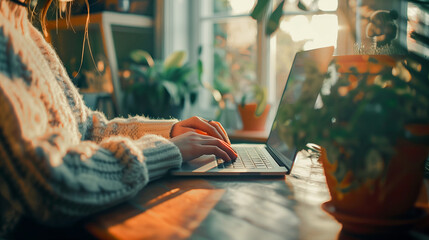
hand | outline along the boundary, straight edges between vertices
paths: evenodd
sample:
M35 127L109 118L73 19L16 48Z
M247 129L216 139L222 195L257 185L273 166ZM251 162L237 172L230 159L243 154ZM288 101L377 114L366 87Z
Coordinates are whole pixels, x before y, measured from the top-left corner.
M188 161L203 155L208 155L213 154L217 157L227 161L235 160L237 157L237 155L227 143L222 140L216 138L208 135L199 134L195 132L190 131L170 139L179 149L182 155L183 161Z
M178 136L187 132L194 132L199 133L204 135L208 135L219 139L231 145L231 143L226 132L220 123L215 121L209 121L195 116L188 119L179 122L173 125L170 135L173 138Z

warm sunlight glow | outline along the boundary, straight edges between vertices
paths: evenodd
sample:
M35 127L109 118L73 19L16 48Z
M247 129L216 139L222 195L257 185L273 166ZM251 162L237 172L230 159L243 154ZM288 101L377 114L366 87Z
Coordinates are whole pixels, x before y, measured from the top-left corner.
M198 228L202 222L217 204L223 195L225 191L224 189L192 189L178 194L169 194L171 191L165 195L161 195L149 208L137 215L130 217L123 221L108 227L108 233L115 239L186 239L190 237L194 229Z
M173 189L165 193L160 195L153 199L148 202L148 206L149 205L153 204L161 200L162 199L168 198L168 197L173 195L179 192L180 190L180 188L176 188L174 189Z
M131 75L131 71L129 70L124 70L122 74L123 77L125 78L129 78Z
M229 22L226 26L228 39L227 40L227 47L239 49L246 48L254 43L257 35L256 23L250 19L238 19L234 21Z
M289 21L282 21L280 24L280 29L285 32L289 34L294 42L311 39L313 38L313 32L309 30L310 26L310 22L306 16L298 15L300 16L297 16L291 17Z
M232 13L247 13L251 11L255 3L255 0L231 0L229 1L232 11Z
M301 0L302 3L306 6L311 6L313 4L314 0Z
M307 41L304 45L304 50L331 45L336 46L338 30L339 26L337 16L333 14L325 14L321 15L315 15L310 18L305 16L296 16L289 18L289 20L282 21L280 25L280 29L285 32L289 34L294 42Z
M416 5L412 3L408 3L407 10L407 15L408 19L407 26L407 46L409 51L418 53L420 55L425 56L429 56L429 51L427 47L424 43L415 40L411 35L414 32L423 34L427 33L427 25L429 25L429 13L421 9Z
M319 9L322 11L333 11L337 10L338 6L338 0L319 0L318 5Z
M330 14L325 14L323 15L313 15L311 22L311 28L314 34L312 41L307 42L304 46L304 50L332 45L336 47L338 32L338 19L336 15Z
M100 72L104 71L105 67L104 61L100 60L97 62L97 67Z

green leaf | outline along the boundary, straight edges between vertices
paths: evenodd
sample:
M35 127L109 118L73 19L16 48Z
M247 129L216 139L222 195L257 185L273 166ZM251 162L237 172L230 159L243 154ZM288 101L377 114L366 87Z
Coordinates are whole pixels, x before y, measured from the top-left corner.
M246 103L246 95L244 94L241 99L240 103L242 108L244 108L244 107Z
M368 60L368 62L373 63L378 63L379 62L376 58L372 57L371 56Z
M182 66L186 57L187 56L185 51L178 51L174 52L169 56L167 58L164 62L164 68L167 69L174 67L176 67L178 68Z
M256 94L255 98L257 103L257 107L255 113L256 116L261 116L265 110L267 103L267 92L265 88L262 88L258 87L257 91L256 89Z
M304 11L308 11L308 8L300 1L302 0L298 1L297 6L298 8Z
M252 11L251 16L254 19L258 21L261 21L263 17L263 16L267 9L271 0L258 0L255 6Z
M162 84L162 85L168 93L170 96L174 105L180 105L180 95L179 90L177 85L171 82L167 81L163 81Z
M148 77L147 71L142 68L142 67L138 65L133 64L131 65L130 66L130 70L134 72L132 73L137 76Z
M154 64L154 61L150 54L147 52L143 50L136 50L132 52L131 51L130 57L134 62L139 63L147 62L150 67L151 65L151 68Z
M225 80L220 76L217 76L214 80L213 85L214 89L218 90L222 95L224 94L231 93L233 90L233 86Z
M202 85L202 80L203 68L203 64L201 60L198 60L197 64L198 78L200 84Z
M282 0L278 5L274 11L270 16L267 23L266 30L266 34L269 35L270 35L275 32L278 28L280 23L280 18L282 17L283 13L283 8L285 1L286 0Z

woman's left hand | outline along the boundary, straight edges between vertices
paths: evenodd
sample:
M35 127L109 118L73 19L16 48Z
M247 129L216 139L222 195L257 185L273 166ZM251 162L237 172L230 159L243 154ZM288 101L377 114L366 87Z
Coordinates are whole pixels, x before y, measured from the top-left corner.
M207 135L217 138L224 141L229 144L231 143L225 130L219 122L208 120L195 116L185 120L175 123L172 128L170 135L173 138L187 132L195 132L200 134Z

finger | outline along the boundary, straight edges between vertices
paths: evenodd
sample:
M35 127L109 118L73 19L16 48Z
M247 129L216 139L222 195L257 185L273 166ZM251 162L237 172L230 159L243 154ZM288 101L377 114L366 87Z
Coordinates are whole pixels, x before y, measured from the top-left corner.
M207 133L197 129L197 130L194 131L197 133L203 135L209 135Z
M229 157L233 160L235 160L236 159L238 155L237 154L230 146L230 145L223 141L218 139L205 139L203 143L201 144L206 145L213 145L218 147L228 154Z
M208 121L209 124L215 127L218 131L219 132L220 132L223 138L223 140L229 144L231 144L230 140L227 133L226 132L221 123L216 121L210 121L212 120Z
M201 155L205 155L212 154L214 155L218 158L220 158L226 161L231 161L231 159L227 153L220 148L216 146L212 145L200 145L200 150L202 150Z
M208 121L200 118L199 117L195 117L191 119L193 120L188 122L182 127L188 127L200 130L207 133L209 135L222 140L225 140L221 134L215 127L208 123Z
M194 128L182 126L178 126L173 133L172 136L175 137L179 135L186 134L184 133L192 132L197 133L203 135L209 135L205 132Z

